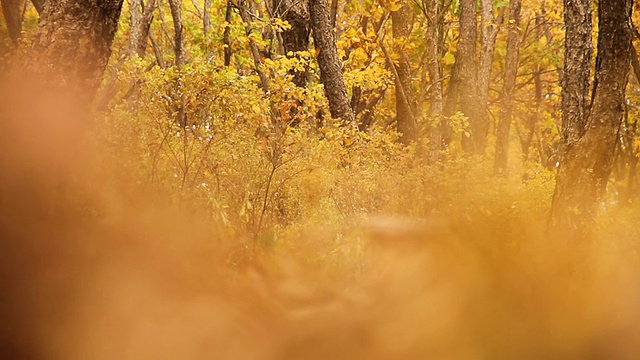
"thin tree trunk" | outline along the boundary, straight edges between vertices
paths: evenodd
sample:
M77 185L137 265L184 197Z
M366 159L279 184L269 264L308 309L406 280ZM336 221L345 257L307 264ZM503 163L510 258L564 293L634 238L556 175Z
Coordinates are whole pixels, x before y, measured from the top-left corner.
M324 87L325 94L329 103L329 107L332 118L336 119L340 119L345 123L354 123L354 115L348 98L341 67L341 63L338 55L334 30L331 26L329 10L326 0L309 0L309 5L310 17L317 57L318 64L320 69L320 79Z
M503 91L503 98L498 127L497 131L495 164L495 169L497 173L504 173L507 169L509 145L509 135L512 118L513 103L514 99L518 64L519 46L519 28L520 20L521 0L511 0L509 7L509 19L507 43L505 62L505 69Z
M477 36L476 3L474 0L460 0L460 35L457 48L456 62L458 62L460 87L460 108L463 114L468 118L469 124L467 129L469 136L462 135L462 146L466 153L479 153L481 148L479 140L482 134L478 133L482 130L481 119L479 115L476 56L477 52L476 46Z
M331 0L330 19L331 27L335 29L336 25L336 21L337 15L338 10L339 0Z
M181 8L182 0L169 0L169 2L174 28L174 36L173 40L175 61L175 66L178 70L178 77L175 84L175 91L178 95L174 99L174 104L171 104L174 108L176 116L176 122L183 130L187 125L187 118L185 108L185 101L184 96L182 93L182 76L180 72L186 61L184 51L183 25L182 23ZM186 140L186 131L182 138Z
M563 160L559 166L549 224L550 233L554 235L562 235L572 239L588 237L612 169L613 159L624 108L625 91L630 65L632 32L630 26L632 0L599 0L598 22L599 26L595 78L592 95L591 106L588 112L587 128L583 136L576 141L570 142ZM566 46L576 48L567 50L567 54L576 54L578 49L586 50L591 45L578 42L568 42ZM563 110L571 117L575 108L567 106ZM573 94L577 100L587 97L582 94ZM566 75L575 69L565 66ZM586 36L582 36L583 42L590 39ZM581 30L587 26L582 22ZM582 119L577 123L586 123ZM585 84L580 83L582 90ZM570 17L566 21L574 21ZM566 79L565 84L571 81ZM569 58L565 61L573 61Z
M395 52L400 56L396 63L392 62L389 66L394 66L397 73L395 78L396 94L396 111L397 119L396 123L397 129L401 136L400 141L406 144L415 139L417 131L412 106L414 102L413 97L411 79L411 66L406 48L402 45L395 45ZM394 42L399 43L403 43L410 36L412 15L410 7L406 0L400 0L401 7L396 11L391 12L392 27Z
M588 101L592 51L592 33L591 0L564 0L565 42L565 57L562 84L562 138L565 148L582 137L586 129L588 114Z
M426 45L427 69L429 76L430 84L431 100L429 112L429 117L432 124L429 129L429 134L431 147L430 152L429 159L432 163L440 160L443 137L441 126L443 110L443 89L441 68L439 58L439 25L443 19L440 15L440 3L436 0L428 0L426 3L426 16L428 21L425 34Z
M256 43L250 36L253 30L251 23L252 21L251 17L246 8L247 4L243 1L238 3L238 9L243 22L247 24L245 27L245 33L249 39L249 46L250 50L254 63L255 70L258 75L260 79L261 88L266 92L268 92L270 87L268 78L264 72L261 68L262 61L261 60L260 51Z
M227 0L225 18L225 27L223 35L224 53L224 66L230 66L232 53L230 41L230 27L232 12L232 5L230 0Z
M211 5L211 0L206 0L204 1L203 10L203 28L204 38L208 38L211 28L211 17L210 13Z
M185 63L184 44L183 31L183 27L181 13L181 8L182 0L169 0L169 3L173 22L174 30L174 34L173 43L174 47L175 63L176 67L181 68Z

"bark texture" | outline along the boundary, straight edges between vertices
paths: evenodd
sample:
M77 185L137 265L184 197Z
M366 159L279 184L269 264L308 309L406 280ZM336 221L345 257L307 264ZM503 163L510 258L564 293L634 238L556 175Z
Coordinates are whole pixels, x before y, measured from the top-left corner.
M624 102L630 64L632 32L630 23L632 0L599 0L598 22L599 26L595 77L586 130L581 138L569 144L563 160L560 165L556 179L556 185L551 212L549 228L552 234L582 238L588 236L590 227L594 220L599 203L606 188L612 165L617 138L625 107ZM579 49L587 49L587 44L567 43L566 47L575 46ZM563 109L573 116L574 106ZM567 49L567 53L575 54L577 49ZM587 96L575 94L579 100ZM575 70L566 66L566 70Z
M329 107L332 118L341 120L346 123L352 123L354 120L354 116L347 93L336 45L335 34L330 22L329 8L326 0L309 0L309 6L311 25L320 73L320 79L324 87L325 94L329 103Z
M463 114L468 118L469 124L468 130L470 136L462 136L462 145L464 150L469 153L475 153L480 152L482 143L479 141L479 133L482 129L479 109L477 79L477 70L476 59L477 53L476 44L477 36L476 3L474 0L460 0L460 35L457 48L456 61L456 66L459 73L458 79L460 88L460 108Z
M509 135L512 118L517 72L518 67L519 43L520 36L518 27L520 23L521 0L511 0L509 7L509 20L505 61L505 67L502 103L497 131L495 165L495 169L497 173L503 173L507 166L508 161L509 139Z
M397 62L392 64L396 69L397 77L395 78L396 94L396 101L397 129L401 136L400 140L404 143L408 143L416 137L416 126L412 108L414 103L411 76L411 66L406 48L402 45L411 33L412 12L407 0L400 0L401 7L396 11L391 12L392 26L392 30L395 43L396 41L395 51L399 56Z
M565 53L564 70L562 80L562 107L563 111L562 124L562 139L565 146L569 145L581 138L585 131L587 123L590 75L592 52L592 33L591 0L564 0L565 42Z
M130 23L129 46L129 57L135 57L138 52L138 45L141 40L141 30L143 9L142 8L142 0L129 0Z
M100 83L104 69L111 53L111 45L117 28L123 0L48 0L45 4L33 42L33 54L31 62L26 66L50 79L48 83L57 87L68 88L75 88L85 97L92 98Z

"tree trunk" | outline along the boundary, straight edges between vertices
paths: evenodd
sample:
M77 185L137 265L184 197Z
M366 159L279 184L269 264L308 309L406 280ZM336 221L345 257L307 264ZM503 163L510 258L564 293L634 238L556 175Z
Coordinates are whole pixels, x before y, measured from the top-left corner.
M397 122L396 120L397 130L401 136L400 141L406 144L415 139L417 131L412 106L414 102L412 93L411 74L411 66L405 46L396 44L395 51L399 56L397 63L389 64L395 67L398 75L395 80L396 92L395 100L396 108ZM410 7L406 0L400 0L401 7L396 11L391 12L393 38L396 43L404 44L410 35L411 31L412 12Z
M174 30L174 40L173 38L174 47L175 63L176 67L181 68L185 63L184 44L184 40L182 32L183 26L181 16L181 8L182 0L169 0L169 3L173 22Z
M34 55L27 66L36 72L43 74L48 80L49 85L77 91L84 98L92 99L101 81L102 75L111 53L111 46L118 25L118 21L123 1L119 0L102 1L94 0L79 1L75 0L48 0L45 4L33 42L33 49Z
M481 148L480 140L481 136L480 132L482 128L479 110L477 81L476 50L477 31L476 10L476 2L473 0L460 0L460 32L456 56L457 66L459 71L460 101L460 108L463 114L468 118L469 124L468 128L469 136L462 135L462 146L466 153L479 153Z
M34 6L34 7L38 13L39 14L41 14L44 8L44 0L33 0L31 1Z
M617 138L624 110L625 91L630 64L632 32L630 26L632 0L599 0L598 22L599 26L595 77L590 108L586 122L580 118L580 123L586 123L587 127L583 136L576 141L568 143L567 150L558 170L549 226L550 233L564 235L573 238L582 238L589 235L589 230L597 212L599 202L605 192L612 165ZM576 49L566 49L567 54L577 54L579 49L586 50L590 44L567 42L566 47L575 46ZM569 117L574 116L575 106L563 108ZM583 94L571 94L576 96L570 99L587 99ZM565 71L576 71L570 66L565 66ZM587 36L582 36L583 41L589 40ZM566 21L574 21L569 17Z
M513 103L514 99L518 64L519 46L519 29L521 4L521 0L511 0L509 7L509 19L504 79L503 92L503 98L498 127L497 131L495 164L495 169L497 173L504 173L508 164L509 135L512 118Z
M499 29L498 23L502 20L496 20L493 14L493 9L492 0L481 0L481 32L482 38L481 42L480 61L477 76L478 101L477 116L477 120L471 126L471 141L474 147L473 152L479 154L484 154L486 147L487 138L490 121L489 120L488 104L489 98L489 87L496 39ZM501 8L499 18L502 18L503 7Z
M591 0L564 0L565 42L565 57L562 84L562 107L563 111L562 122L562 139L565 147L570 145L582 137L586 129L588 114L588 99L592 52L592 33Z
M225 17L225 21L226 25L223 33L224 55L224 66L230 66L232 53L230 41L230 27L232 12L232 5L231 0L227 0L226 7Z
M250 50L254 63L255 70L258 75L260 79L260 85L262 89L266 92L268 92L270 88L270 84L269 79L261 68L262 61L261 59L260 50L255 42L250 35L253 31L251 15L249 13L247 9L248 4L244 0L237 3L239 13L243 22L247 24L245 27L245 33L249 39L249 46Z
M203 6L203 28L204 38L208 38L210 30L211 30L211 15L210 17L211 0L205 0Z
M10 39L17 45L20 37L21 33L22 18L20 8L20 4L18 0L0 0L1 5L5 22Z
M129 46L129 57L131 58L135 57L138 53L138 47L141 40L142 17L143 12L142 7L142 0L130 0L130 23Z
M287 57L297 57L297 52L308 51L310 40L309 38L310 34L309 23L310 17L307 3L302 1L284 0L273 0L272 6L274 10L274 14L281 19L287 21L292 27L282 32L283 48ZM307 73L306 69L304 71L292 70L293 82L300 87L306 87Z
M443 91L442 76L439 55L439 36L440 24L443 19L440 13L441 12L438 0L427 0L425 8L426 16L428 21L425 34L426 46L426 64L430 82L431 101L429 112L429 116L431 123L429 130L430 144L430 150L429 161L434 162L440 160L441 151L443 139L442 128L439 124L442 122L443 106Z
M137 43L136 52L139 57L144 57L146 51L148 39L150 35L150 31L151 25L153 18L153 13L156 7L156 0L150 0L146 5L142 4L143 6L143 12L141 21L139 34L140 34L139 40ZM158 62L159 65L162 66L162 62Z
M320 70L320 79L324 87L325 94L329 103L329 107L332 118L339 119L346 123L351 123L355 120L350 104L341 70L341 63L338 55L334 31L331 26L329 14L329 8L326 0L309 0L309 6L311 25L313 31L314 45L316 49L317 59Z

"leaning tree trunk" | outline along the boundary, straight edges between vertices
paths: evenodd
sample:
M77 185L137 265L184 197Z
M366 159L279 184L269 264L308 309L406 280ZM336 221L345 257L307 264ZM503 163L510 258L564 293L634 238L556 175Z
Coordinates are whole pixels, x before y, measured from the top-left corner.
M589 87L592 51L592 35L591 0L564 0L565 42L565 57L562 84L562 135L563 145L567 146L581 138L586 129L588 115Z
M396 45L395 50L399 57L396 63L390 64L395 67L398 75L395 80L396 94L396 99L397 129L401 136L400 141L406 144L416 137L416 126L412 108L413 102L413 98L411 82L411 67L407 51L405 45ZM401 7L396 11L391 12L393 37L395 42L404 44L406 39L410 36L411 30L411 9L409 3L405 0L400 1Z
M504 173L508 162L509 136L510 128L512 120L512 114L517 73L519 49L519 24L520 20L521 0L511 0L509 7L509 19L504 78L503 93L503 99L497 131L495 162L495 169L497 173Z
M324 87L325 94L329 103L329 107L332 118L341 120L346 123L352 123L354 120L354 114L350 104L341 70L341 63L338 55L334 30L331 25L330 19L329 8L326 0L308 0L310 13L311 27L313 31L314 45L316 49L317 59L320 70L320 79Z
M478 148L476 139L482 134L474 133L482 128L479 123L481 120L478 105L477 71L476 60L477 23L476 18L476 4L475 0L460 0L460 34L457 48L456 65L459 71L460 101L460 108L463 114L468 118L469 124L468 130L470 134L462 137L462 145L465 152L471 153L475 153Z
M624 111L625 90L630 66L632 31L630 27L632 0L599 0L598 22L599 26L595 78L586 129L583 136L573 143L569 143L566 153L557 174L549 227L550 233L555 235L559 234L575 238L581 238L589 235L589 229L594 220L601 199L604 193L612 167L617 138ZM576 49L567 49L567 53L576 54L579 49L585 50L589 44L568 42L567 47L576 46ZM574 116L575 106L562 109L570 116ZM578 94L577 99L583 99L582 94ZM586 36L582 40L588 40Z
M63 87L69 90L77 90L82 98L92 99L101 81L103 72L111 53L111 46L117 28L123 0L48 0L45 4L33 42L33 55L28 64L28 68L45 76L48 84L57 87Z

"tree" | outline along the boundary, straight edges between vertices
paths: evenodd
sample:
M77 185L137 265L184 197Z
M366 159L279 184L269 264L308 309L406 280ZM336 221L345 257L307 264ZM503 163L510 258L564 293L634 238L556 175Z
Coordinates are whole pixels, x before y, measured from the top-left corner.
M496 38L499 31L499 25L502 21L502 15L505 7L500 8L498 19L494 18L492 0L481 0L481 38L480 59L477 74L477 103L478 101L477 115L475 121L470 124L470 135L469 139L472 145L472 152L478 154L484 154L486 147L487 137L490 123L489 118L489 90Z
M512 120L513 105L517 74L519 49L519 28L520 20L521 0L511 0L509 7L509 22L505 66L503 91L502 95L503 99L497 131L495 164L495 169L497 173L505 172L508 160L509 138L510 127Z
M581 138L586 129L588 113L589 86L592 54L592 33L591 0L564 0L564 20L566 29L565 38L565 50L564 73L562 80L562 139L565 146L569 145Z
M146 4L141 0L131 0L130 5L130 34L129 38L130 42L129 47L129 56L132 57L136 55L143 58L146 50L149 33L154 11L156 6L156 0L149 0Z
M469 124L469 132L468 136L463 136L462 141L463 149L467 152L475 152L479 150L480 143L478 137L482 127L480 123L481 119L481 114L479 113L478 100L477 73L476 59L477 51L476 47L477 35L476 6L475 0L460 0L460 32L456 57L456 70L460 72L458 78L460 89L460 108L463 114L468 118Z
M20 3L16 0L0 0L0 3L8 32L10 37L13 42L17 45L21 32L22 24L22 19L20 11Z
M32 47L33 55L29 61L28 67L49 79L48 83L58 87L62 87L76 91L83 97L92 99L101 81L102 75L111 53L111 46L118 25L118 21L122 6L123 0L48 0L45 4L35 36Z
M395 50L398 55L397 63L389 64L395 67L397 76L395 80L396 90L396 100L397 129L401 136L401 141L407 143L415 137L417 131L415 122L413 104L414 104L411 77L411 66L405 43L408 39L411 33L412 23L412 11L407 1L399 1L400 9L391 12L392 26L394 41L398 43L395 47Z
M425 32L426 49L425 54L425 60L430 82L431 96L431 102L429 112L429 116L432 123L429 134L431 145L429 160L435 162L440 159L443 136L442 116L443 112L443 97L442 72L440 62L440 36L442 24L444 17L444 12L438 0L426 0L422 9L423 13L427 19L427 24Z
M549 224L549 229L552 234L570 235L579 238L589 235L589 228L597 212L599 202L603 195L612 169L615 146L624 110L625 91L630 64L632 32L630 25L632 0L598 0L598 21L599 25L595 74L590 106L581 111L580 104L587 98L584 79L575 84L569 79L565 80L565 88L583 91L578 93L571 93L563 102L564 121L576 121L566 123L567 149L558 171ZM588 51L590 44L584 43L591 38L582 33L576 34L569 30L569 26L575 19L567 15L566 54L577 56L581 50ZM578 30L583 31L588 25L583 21L590 17L582 12ZM571 66L565 66L565 77L577 70ZM585 118L577 117L579 113L588 114ZM581 131L583 135L572 141ZM573 64L574 58L565 59ZM581 124L586 124L584 131Z
M350 123L354 121L354 116L347 93L342 72L341 64L338 54L333 27L331 26L329 8L326 0L309 0L309 6L311 25L320 73L320 80L324 86L324 90L329 103L329 107L332 118L337 119L341 119L343 122Z

